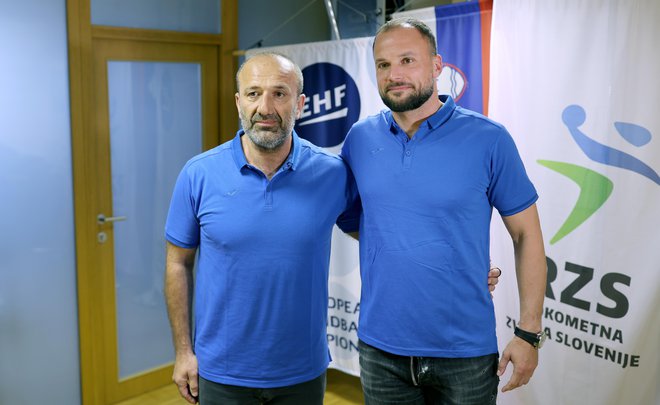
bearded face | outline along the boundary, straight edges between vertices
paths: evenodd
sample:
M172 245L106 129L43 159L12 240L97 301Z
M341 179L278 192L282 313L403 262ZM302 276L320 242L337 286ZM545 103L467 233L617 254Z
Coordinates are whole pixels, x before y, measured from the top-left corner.
M248 112L241 108L239 111L239 115L242 127L247 135L254 144L263 149L268 150L274 150L281 146L289 135L292 133L297 113L297 109L294 105L294 108L290 110L288 114L283 117L276 113L263 115L256 111L251 117Z
M385 105L395 112L405 112L420 109L436 92L436 79L441 71L441 59L429 45L428 39L420 34L416 29L400 27L380 33L377 37L374 44L374 57L379 93Z
M255 146L265 151L273 151L283 145L291 134L296 120L304 102L304 96L300 94L302 83L302 75L293 63L283 58L272 55L261 55L249 59L240 70L238 76L238 83L239 91L236 95L236 104L243 129L245 133Z
M427 84L422 83L420 86L416 86L412 83L397 82L385 85L383 89L379 89L380 96L385 105L394 112L404 112L419 109L434 93L434 86L435 80L432 76ZM405 86L409 87L409 91L406 92L394 90Z

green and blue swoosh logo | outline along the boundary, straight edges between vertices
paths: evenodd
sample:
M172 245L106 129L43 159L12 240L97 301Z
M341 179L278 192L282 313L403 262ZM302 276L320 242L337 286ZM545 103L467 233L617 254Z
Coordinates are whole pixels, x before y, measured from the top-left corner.
M567 177L576 183L580 188L580 193L577 201L573 209L558 231L551 239L550 244L554 244L569 234L583 223L599 209L609 198L614 188L613 182L605 176L588 168L568 163L538 159L538 163ZM583 107L576 105L570 105L563 110L562 119L572 137L587 157L596 162L628 170L640 174L660 186L660 176L648 165L631 155L598 142L585 135L579 128L586 120L586 113ZM614 125L617 131L626 141L635 146L640 147L646 145L652 138L650 131L643 127L635 124L615 121Z

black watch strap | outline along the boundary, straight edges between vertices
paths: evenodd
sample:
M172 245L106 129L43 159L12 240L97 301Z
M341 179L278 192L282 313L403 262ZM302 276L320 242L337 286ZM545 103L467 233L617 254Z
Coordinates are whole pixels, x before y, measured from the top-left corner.
M544 338L545 337L543 331L538 333L534 333L523 330L516 326L514 329L514 335L531 344L535 348L539 349L542 346Z

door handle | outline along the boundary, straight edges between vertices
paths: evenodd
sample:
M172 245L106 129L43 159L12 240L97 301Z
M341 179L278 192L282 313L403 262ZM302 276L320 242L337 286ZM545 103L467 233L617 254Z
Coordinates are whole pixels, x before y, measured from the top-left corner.
M107 223L124 221L128 218L125 216L115 216L107 217L103 214L99 214L97 217L97 223L101 225Z

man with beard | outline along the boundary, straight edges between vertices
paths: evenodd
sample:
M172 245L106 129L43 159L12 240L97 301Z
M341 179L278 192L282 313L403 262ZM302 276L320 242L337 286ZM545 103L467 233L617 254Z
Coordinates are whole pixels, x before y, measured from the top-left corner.
M193 158L182 169L174 190L166 226L167 251L166 276L166 296L176 355L173 379L183 397L191 403L212 404L246 404L275 402L279 404L322 404L325 387L325 374L329 361L326 333L330 244L333 225L352 202L350 173L342 160L298 137L292 128L304 105L302 74L298 66L282 55L266 53L253 56L243 64L237 75L236 103L243 129L232 140ZM197 250L199 254L193 289L193 267ZM190 337L194 295L194 340Z
M546 264L542 236L536 207L537 193L528 178L513 141L504 127L481 115L457 106L450 96L439 96L436 82L443 64L436 50L436 40L427 26L414 18L387 22L376 34L373 47L378 86L381 98L390 109L356 123L348 134L341 153L353 171L364 213L360 223L361 310L358 329L361 377L366 404L495 404L499 379L510 361L514 367L512 376L502 391L511 390L527 383L538 363L538 349L544 340L541 319L546 280ZM489 228L493 206L498 210L513 240L520 304L520 314L514 337L506 347L499 362L493 303L488 293L481 287L486 279L489 266Z

